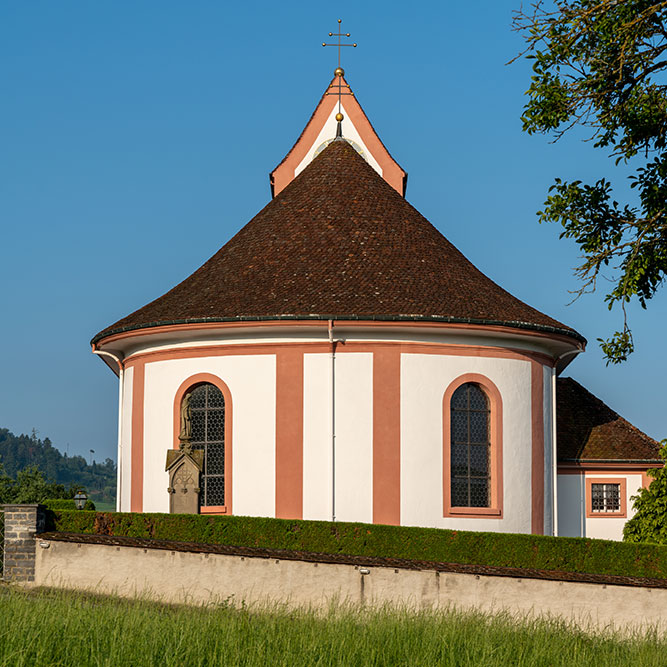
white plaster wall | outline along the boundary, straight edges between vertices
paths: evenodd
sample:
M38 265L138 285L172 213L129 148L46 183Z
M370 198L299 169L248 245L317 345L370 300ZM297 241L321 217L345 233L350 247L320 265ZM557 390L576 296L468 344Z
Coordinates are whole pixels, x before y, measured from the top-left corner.
M618 474L613 471L603 473L587 473L585 477L581 474L558 475L559 535L567 536L585 537L612 540L623 540L623 528L627 520L634 515L631 498L642 487L642 474ZM627 518L600 517L586 518L586 479L625 479L627 496Z
M608 517L590 518L586 518L586 537L613 540L622 540L623 536L623 527L628 519L635 515L630 498L637 493L642 484L642 475L616 475L611 470L608 474L587 474L586 479L605 478L626 478L627 506L627 518L612 518Z
M558 512L558 536L581 537L585 536L585 526L584 522L585 512L584 500L585 496L585 482L583 474L559 474L557 480Z
M402 354L401 361L401 524L470 530L529 533L531 529L531 460L532 440L531 417L531 362L508 359L445 356L418 354ZM444 392L451 382L464 373L478 373L484 375L496 385L503 399L503 459L504 515L502 519L484 518L443 518L443 460L442 403Z
M336 450L335 457L336 519L340 521L372 522L372 420L373 416L372 395L372 353L345 353L335 355L335 384ZM331 426L332 404L331 397L332 367L330 354L305 354L304 359L304 467L303 518L308 519L332 520L332 431Z
M336 355L335 366L335 384L336 456L335 460L336 480L336 519L340 521L356 521L372 523L373 517L372 497L373 417L373 396L372 389L373 355L369 353L345 353Z
M299 174L314 158L315 151L322 143L328 139L332 139L336 136L337 124L335 117L338 111L338 105L336 104L314 143L306 155L295 170L295 176ZM382 169L370 152L362 140L357 130L353 124L345 107L346 103L344 96L342 99L342 110L345 118L342 122L342 129L344 137L353 141L361 147L364 153L364 157L380 176L382 176Z
M167 450L173 447L173 409L175 395L179 387L188 377L200 373L209 373L217 376L228 385L232 398L232 512L238 515L275 516L275 402L276 370L275 355L239 355L167 360L147 363L145 368L144 443L144 497L143 512L168 512L168 476L164 469Z
M131 457L132 437L131 439L133 383L134 368L131 367L125 370L123 377L123 398L121 408L122 412L120 421L121 427L121 432L118 455L117 511L130 511L131 475Z

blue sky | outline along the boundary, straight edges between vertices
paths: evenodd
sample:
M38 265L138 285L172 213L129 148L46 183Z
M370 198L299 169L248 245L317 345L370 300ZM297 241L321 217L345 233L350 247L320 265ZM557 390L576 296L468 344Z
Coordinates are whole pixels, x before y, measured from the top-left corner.
M509 24L519 1L485 0L477 5L473 16L467 3L338 2L247 3L148 1L87 2L62 0L2 4L0 8L0 83L3 93L0 108L0 221L2 261L0 348L0 425L18 433L35 429L63 451L115 458L117 394L116 377L90 352L89 341L96 332L168 290L196 269L267 203L270 196L268 173L292 146L329 81L336 63L335 50L320 47L340 16L359 47L343 52L345 72L358 98L390 152L409 173L407 198L486 274L521 299L582 332L590 348L566 370L642 430L657 438L667 436L664 402L665 357L662 351L667 297L660 293L646 312L635 306L629 312L638 351L622 366L606 368L596 341L621 325L621 313L608 312L599 293L570 304L578 252L572 243L558 240L559 228L538 224L536 215L554 178L593 180L605 174L617 182L625 176L578 134L552 145L546 137L523 135L519 118L531 70L526 62L505 66L522 45Z

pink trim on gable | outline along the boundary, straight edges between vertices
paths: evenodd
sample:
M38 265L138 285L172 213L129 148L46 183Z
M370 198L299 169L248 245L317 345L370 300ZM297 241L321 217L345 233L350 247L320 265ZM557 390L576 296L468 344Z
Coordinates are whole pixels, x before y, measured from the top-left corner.
M401 357L400 346L393 348L380 348L373 353L373 523L379 524L400 525L400 379Z
M225 404L225 504L221 506L201 507L201 513L219 513L232 514L232 436L233 432L232 425L233 414L231 393L226 383L217 376L209 373L198 373L183 381L175 394L173 406L173 449L179 449L180 418L181 402L186 392L196 384L207 383L213 384L223 393Z
M338 102L337 96L327 94L333 85L338 83L337 77L334 77L299 138L283 160L270 174L273 196L278 195L295 177L295 172L314 144ZM356 129L367 148L382 169L382 177L404 197L405 190L406 173L395 161L379 138L355 96L346 95L343 100L344 110ZM343 86L348 87L343 77ZM343 120L343 132L346 124Z
M297 345L292 348L284 348L277 351L276 356L276 451L275 474L275 514L276 518L297 519L303 518L303 467L304 377L303 364L304 350Z
M544 438L544 389L543 366L535 361L531 361L531 420L532 424L531 491L532 500L531 505L531 533L536 534L544 534L544 495L545 491L544 478L545 453Z
M502 398L500 393L495 384L485 376L475 373L468 373L460 376L447 387L443 397L443 517L448 518L464 517L473 518L492 518L503 519L503 468L502 458L503 442L502 433L503 429ZM490 507L486 508L451 507L451 398L456 389L466 383L476 383L483 388L489 400L490 410L490 471L491 495Z
M349 117L369 151L378 163L382 171L382 178L401 195L405 197L407 173L396 163L382 143L356 98L345 98L344 105Z

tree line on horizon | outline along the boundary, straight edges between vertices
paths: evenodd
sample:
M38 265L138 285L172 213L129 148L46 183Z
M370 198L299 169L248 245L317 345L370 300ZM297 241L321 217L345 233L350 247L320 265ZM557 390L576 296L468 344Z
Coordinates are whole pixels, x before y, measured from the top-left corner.
M116 463L108 457L103 463L94 462L89 465L82 455L70 456L63 454L53 446L49 438L39 439L34 432L30 435L21 434L17 436L5 428L0 428L0 474L12 479L17 480L22 472L32 468L39 471L47 484L60 485L66 489L84 488L89 496L106 503L115 501L116 485Z

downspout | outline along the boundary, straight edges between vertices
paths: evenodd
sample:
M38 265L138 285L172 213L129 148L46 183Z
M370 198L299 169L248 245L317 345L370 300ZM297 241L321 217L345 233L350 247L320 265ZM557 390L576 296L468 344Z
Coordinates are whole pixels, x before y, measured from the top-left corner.
M336 433L335 420L336 416L335 387L335 343L333 335L334 320L328 320L328 334L331 352L331 445L332 485L331 508L331 521L336 522Z
M556 362L552 368L552 412L551 416L552 436L551 438L552 442L552 532L553 536L558 536L558 512L557 489L557 430L556 407Z
M557 483L557 426L556 403L556 390L557 368L558 362L566 356L581 353L582 349L567 351L557 357L552 368L552 418L551 422L552 430L552 523L552 532L553 536L558 536L558 506Z
M122 414L124 394L124 368L123 361L118 357L112 353L105 351L96 349L94 344L92 350L93 353L100 356L102 355L110 357L118 364L119 372L119 384L118 427L117 450L117 490L116 511L121 511L122 488L122 418Z

